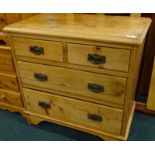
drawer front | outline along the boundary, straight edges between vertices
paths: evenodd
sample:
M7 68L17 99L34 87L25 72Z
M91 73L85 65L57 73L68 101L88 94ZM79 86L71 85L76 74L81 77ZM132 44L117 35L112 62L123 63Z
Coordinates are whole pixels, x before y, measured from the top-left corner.
M9 91L2 89L0 89L0 102L11 105L22 107L23 105L22 106L21 94L16 92Z
M92 128L102 131L105 131L113 133L120 134L122 117L122 110L120 110L90 103L65 97L60 96L41 92L28 89L24 89L24 94L27 106L29 111L45 116L74 123L83 125Z
M24 84L28 84L30 86L36 86L40 87L39 89L43 90L43 88L46 88L50 90L55 90L59 92L64 92L68 94L66 95L72 94L76 95L83 96L97 100L106 101L110 101L115 103L122 104L124 103L125 90L126 80L125 78L121 78L110 76L103 75L92 73L82 71L78 71L70 69L63 68L36 64L18 61L18 64L21 77L22 81Z
M15 52L16 55L21 56L32 58L36 58L44 60L54 61L58 61L62 62L63 61L63 57L62 44L61 42L57 42L47 41L31 39L22 38L18 38L14 37L13 40L14 44Z
M0 89L4 89L12 91L18 91L19 89L16 75L4 74L6 73L0 73Z
M15 72L13 60L11 55L0 54L0 71L5 72L10 72L8 73L12 72Z
M130 50L120 49L105 47L93 46L85 45L71 44L67 44L68 52L68 62L70 63L87 66L101 68L115 70L126 72L128 72L130 56Z

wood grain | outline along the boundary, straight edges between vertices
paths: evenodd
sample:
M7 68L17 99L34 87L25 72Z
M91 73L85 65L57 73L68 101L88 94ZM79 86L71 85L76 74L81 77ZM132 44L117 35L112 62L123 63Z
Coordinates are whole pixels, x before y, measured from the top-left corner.
M0 31L0 48L4 48L2 47L7 46L9 45L8 39L8 35L7 35Z
M18 56L22 56L32 58L37 58L45 60L54 61L58 61L62 62L63 61L63 57L62 44L61 42L47 41L41 40L20 38L14 37L13 39L15 51L15 54ZM30 47L33 46L35 46L43 48L44 52L43 54L39 55L37 55L30 51Z
M105 47L97 46L98 45L94 46L87 45L73 44L69 43L68 45L67 43L68 51L68 62L71 63L79 65L89 66L92 67L103 68L107 69L123 71L124 72L128 72L130 56L130 51L125 49L121 49ZM100 56L104 56L105 58L105 63L95 64L88 61L88 54L97 54Z
M11 48L7 46L0 46L0 54L4 54L11 55Z
M21 98L21 94L16 92L6 90L2 89L0 89L0 102L11 105L13 105L21 107L23 106L22 103Z
M93 15L89 14L44 14L35 16L24 21L13 24L5 28L4 31L11 35L12 38L22 38L34 40L39 40L51 42L61 42L63 46L62 51L63 55L62 62L55 61L48 59L37 58L29 56L23 55L21 51L17 54L15 48L14 55L14 59L16 60L17 66L16 66L20 80L23 97L27 93L24 104L28 110L26 112L29 123L36 124L42 121L48 121L64 125L85 131L109 139L117 139L126 140L128 136L134 110L134 106L133 101L135 93L137 81L144 43L146 34L150 24L151 20L147 18L123 17L106 16L102 14ZM119 113L119 121L116 128L111 127L108 121L109 127L102 129L102 125L93 125L94 123L88 123L83 117L89 110L94 114L102 114L102 112L109 116L109 121L113 115L114 111L121 111L121 121ZM88 53L92 51L103 56L106 55L106 60L104 65L94 65L87 62ZM51 110L43 110L38 108L38 104L39 100L42 101L50 102ZM41 75L46 80L40 81L40 78L36 78L36 73ZM92 90L96 87L101 89L97 94ZM37 97L32 98L32 95L33 89L40 91L33 94ZM65 108L62 119L61 114L58 112ZM88 84L96 85L93 89ZM75 115L71 116L74 110ZM57 108L58 104L61 109ZM54 113L51 112L54 108ZM80 121L81 116L83 121ZM24 40L22 44L26 43ZM26 89L28 92L24 93ZM25 48L19 48L22 50ZM54 99L52 103L50 101ZM110 108L112 110L106 110Z
M20 34L27 33L33 35L53 36L58 37L72 38L89 40L102 41L119 43L130 44L142 44L143 41L147 31L151 22L152 21L148 18L143 18L112 16L108 16L108 17L101 14L94 15L92 14L39 14L28 19L8 26L4 28L4 31L10 32L15 34L16 33L22 33Z
M75 129L77 129L88 133L93 134L100 137L104 140L108 140L112 141L117 140L127 140L128 138L128 136L130 128L132 121L132 119L135 107L135 103L133 102L130 106L130 117L128 119L127 123L127 127L125 135L113 134L106 132L94 129L93 128L87 127L83 125L73 123L66 121L53 118L51 117L50 119L48 116L44 115L45 116L38 114L33 113L35 112L25 111L25 114L29 115L27 116L29 117L27 117L30 124L34 124L36 125L43 121L47 121L57 123L57 124L66 126L71 127Z
M13 61L12 57L13 56L9 55L0 54L0 72L4 72L13 73L15 72Z
M124 104L126 80L125 78L121 78L103 75L93 73L78 71L57 67L42 65L18 61L18 65L22 82L24 84L26 84L30 86L37 86L41 88L40 90L44 90L44 88L48 88L49 89L68 93L68 95L71 94L80 95L91 98L98 100L105 101L110 101L119 104ZM97 84L100 85L104 87L104 91L99 93L95 93L91 91L87 88L89 83L93 84ZM43 82L38 80L34 77L34 73L40 73L46 75L48 80Z
M4 73L0 73L0 89L4 89L12 91L19 91L17 79L17 76L15 75L8 74Z
M0 31L7 25L13 23L14 23L21 20L28 18L36 14L37 13L0 13Z
M48 117L55 118L61 120L72 122L78 124L79 124L90 127L90 128L94 128L99 130L113 133L118 134L120 133L122 116L122 110L120 110L103 106L97 105L91 103L64 97L46 93L41 92L28 89L24 89L24 93L26 101L28 108L29 111L38 114L45 115ZM88 118L88 114L95 114L101 116L103 120L101 121L95 121ZM45 102L51 106L52 107L46 110L39 106L39 102ZM110 114L113 113L113 115ZM33 96L31 95L34 94Z

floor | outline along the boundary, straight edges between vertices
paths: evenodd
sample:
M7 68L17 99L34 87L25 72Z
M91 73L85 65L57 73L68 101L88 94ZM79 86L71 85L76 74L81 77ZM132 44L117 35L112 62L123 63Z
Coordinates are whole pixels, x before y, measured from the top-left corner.
M95 136L82 132L69 128L57 125L52 123L44 122L36 126L32 126L28 125L26 119L20 116L20 114L16 113L11 113L7 111L0 110L0 140L3 141L97 141L101 140L101 139ZM135 112L128 140L131 141L143 141L147 140L151 141L155 140L155 117L142 114L142 113Z

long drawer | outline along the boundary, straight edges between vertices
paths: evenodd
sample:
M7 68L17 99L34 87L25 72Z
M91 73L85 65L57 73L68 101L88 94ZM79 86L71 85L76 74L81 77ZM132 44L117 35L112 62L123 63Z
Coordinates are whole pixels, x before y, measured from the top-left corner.
M0 102L7 104L8 104L21 107L24 105L22 105L21 94L20 93L6 90L2 89L0 89Z
M4 89L12 91L18 91L19 89L16 75L13 75L4 73L0 73L0 89Z
M62 62L63 61L63 57L62 44L61 42L49 41L40 40L32 39L20 38L14 37L13 39L15 51L15 54L18 56L22 56L30 58L34 58L39 59L53 61L58 61Z
M34 113L39 114L43 116L46 116L57 119L67 121L74 123L83 125L92 128L97 129L101 131L105 131L113 133L120 134L122 117L123 111L118 109L111 108L104 106L97 105L92 103L82 101L69 98L51 94L32 90L28 89L23 89L24 91L24 95L26 102L28 110Z
M72 94L76 95L78 97L80 96L84 96L90 99L95 99L97 103L97 100L106 101L110 101L122 105L124 102L125 93L126 79L112 76L98 74L75 70L63 68L44 65L37 64L18 61L18 65L22 82L25 84L29 85L29 87L33 86L37 86L40 90L44 90L45 89L54 90L67 93L67 95Z
M126 72L128 72L130 57L130 51L131 50L106 47L99 46L85 45L76 44L68 43L67 45L68 57L68 61L69 63L81 65L93 67L115 70Z
M11 73L15 72L13 60L11 55L0 54L0 71L4 72L8 72Z

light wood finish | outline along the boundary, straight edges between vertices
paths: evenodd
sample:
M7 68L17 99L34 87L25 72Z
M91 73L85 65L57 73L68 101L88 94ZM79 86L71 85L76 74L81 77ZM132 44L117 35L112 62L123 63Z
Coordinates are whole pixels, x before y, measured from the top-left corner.
M13 39L15 51L16 51L16 55L19 56L27 57L32 58L36 58L45 60L54 61L58 61L62 62L63 61L62 44L61 42L55 42L40 40L29 39L21 38L14 37ZM35 46L43 48L44 52L43 50L44 53L39 55L33 53L30 49L31 46Z
M9 45L8 40L8 36L2 32L0 32L0 44L1 48L0 49L5 45L5 46L8 45Z
M147 31L151 21L149 18L139 18L131 17L109 16L105 16L101 14L94 15L90 14L39 14L41 15L34 16L26 20L24 20L15 24L10 25L4 28L4 31L18 33L26 33L38 35L49 36L62 37L80 39L111 42L131 44L140 44L142 43Z
M75 129L76 129L93 134L98 136L105 140L111 140L109 141L120 140L127 140L131 124L132 120L135 107L135 103L133 102L130 107L131 111L130 112L130 116L127 121L127 129L125 135L124 137L124 135L122 136L123 135L113 134L109 133L98 130L92 129L88 127L84 126L82 126L79 124L74 124L70 122L62 121L58 119L50 118L44 115L45 116L37 114L36 115L33 111L33 113L29 111L25 111L25 112L29 117L28 116L28 121L31 125L32 124L36 125L43 121L47 121L56 123L62 125L74 128Z
M61 120L61 113L56 119L51 112L49 117L46 110L43 114L35 105L37 104L32 104L33 100L29 102L25 102L27 118L30 124L36 124L42 121L48 121L71 127L100 136L100 137L111 140L126 140L128 136L134 111L134 98L143 49L146 33L152 20L145 18L107 16L100 14L95 15L91 14L41 14L33 17L27 20L13 24L5 28L4 31L10 34L11 38L22 38L36 40L42 40L52 42L54 41L62 43L63 62L58 62L50 60L37 59L32 57L27 57L21 54L17 56L16 49L14 49L14 57L18 65L16 66L19 73L22 90L28 89L29 93L34 89L39 92L34 94L46 94L48 91L48 96L57 96L58 98L54 103L64 98L70 101L75 101L70 103L63 101L61 102L61 106L66 108L66 103L74 106L71 111L79 111L79 104L81 109L84 107L85 111L90 110L96 112L104 107L104 108L109 109L109 116L112 117L113 111L122 111L121 123L120 124L121 128L117 134L109 130L102 130L95 126L87 126L87 122L78 119L78 123L76 124L70 120ZM102 66L95 65L87 63L87 54L95 48L99 49L99 46L102 47L100 52L95 50L92 52L99 52L96 54L106 54L106 63ZM88 82L104 85L104 92L96 93L88 91ZM47 80L43 81L37 81L34 77L34 72L45 74L47 74ZM38 99L43 100L47 98L41 95L37 95L36 100L38 103ZM25 96L25 100L29 100L25 94L27 93L21 93ZM80 101L77 106L76 101ZM86 107L88 103L91 107ZM29 105L34 108L28 108ZM12 48L15 47L13 42ZM79 114L79 118L83 116ZM91 108L93 104L94 108Z
M11 48L6 46L0 46L0 54L4 54L11 55Z
M97 46L98 45L94 46L85 45L73 44L69 43L68 45L67 43L68 51L68 62L71 63L75 64L88 66L93 67L103 68L107 69L116 70L127 72L128 72L130 56L130 51L125 49L121 49L105 47ZM103 63L97 64L91 63L93 62L88 61L88 54L97 54L100 56L104 56L105 58L105 62Z
M17 106L18 105L7 104L3 102L0 101L0 109L4 110L8 110L10 112L19 112L21 115L26 117L24 112L25 110L25 108Z
M144 45L144 41L142 45L137 47L133 47L132 51L131 52L130 66L128 79L127 81L126 94L125 102L124 107L124 113L122 129L122 133L123 135L126 131L126 127L128 118L130 113L129 114L130 106L130 105L133 101L135 97L137 83L139 71L141 59L142 58L142 54Z
M151 110L155 111L155 58L154 60L153 71L152 72L151 81L150 85L148 98L147 103L147 107L150 111Z
M129 74L129 73L124 72L116 71L113 70L113 71L105 69L96 68L94 67L82 66L73 64L65 63L58 62L46 61L39 59L32 58L28 58L17 56L15 56L16 60L18 61L31 62L29 63L33 62L38 64L42 64L55 66L58 67L62 67L70 69L80 70L89 72L102 74L114 76L127 78Z
M14 73L15 71L13 63L12 57L13 56L9 55L0 54L0 72L3 72Z
M3 15L5 16L4 17L6 21L6 23L7 25L15 22L21 20L21 14L19 13L7 13Z
M127 121L125 125L126 125L126 130L124 130L125 131L124 134L120 134L123 135L123 139L121 140L127 140L128 138L128 134L129 136L130 129L134 114L135 108L135 101L131 101L129 107L128 111L129 111L128 117ZM123 131L123 127L122 129ZM123 123L122 124L123 126Z
M0 30L1 32L2 28L9 24L22 20L30 17L36 14L37 13L22 13L24 14L20 13L0 13Z
M27 105L29 111L34 113L49 117L55 118L61 120L72 122L72 123L84 125L88 127L97 129L102 131L111 132L116 134L120 134L121 125L122 117L122 110L118 110L113 108L110 108L103 106L92 104L91 103L73 99L55 95L41 92L35 91L28 89L24 89L24 93ZM93 114L98 115L102 117L102 121L95 121L88 118L88 114ZM39 106L39 102L45 102L45 103L50 105L52 107L46 110ZM113 113L113 115L110 114ZM31 95L34 94L33 96Z
M68 93L68 95L71 94L83 96L91 98L93 98L97 101L97 100L108 101L113 102L119 104L123 104L124 102L125 93L126 79L124 78L113 77L109 76L92 73L82 72L83 71L78 71L56 67L42 65L23 62L19 61L18 64L19 69L21 78L23 84L27 84L30 87L34 85L40 87L40 90L44 90L44 88L46 88L54 90ZM96 84L105 87L103 88L103 92L97 93L91 92L88 88L88 83L92 84ZM39 74L39 73L43 74L47 76L47 81L40 81L36 78L34 76L35 73Z
M16 75L8 74L4 73L0 73L0 89L4 89L12 91L19 91L17 79Z
M21 100L21 94L16 92L6 90L2 89L0 89L0 102L4 102L3 103L17 106L22 107L23 106Z
M0 108L5 110L9 110L11 112L20 112L23 116L24 107L23 107L21 95L20 90L18 85L18 81L15 68L14 65L14 60L12 56L12 50L10 46L10 39L6 33L2 32L3 27L14 22L27 18L33 15L34 14L29 14L11 13L0 13Z

